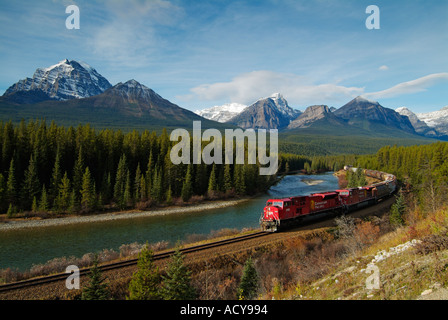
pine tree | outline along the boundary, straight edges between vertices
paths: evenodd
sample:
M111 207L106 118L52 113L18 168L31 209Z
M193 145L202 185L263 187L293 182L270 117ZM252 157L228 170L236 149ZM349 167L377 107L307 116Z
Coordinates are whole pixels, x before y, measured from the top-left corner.
M126 186L128 169L127 168L126 156L123 154L119 161L116 176L114 190L114 198L120 208L120 209L124 209L126 206L125 200L124 198Z
M185 266L182 253L180 252L179 248L177 248L168 266L167 275L163 277L163 283L162 292L164 300L190 300L195 299L196 295L196 290L191 284L191 271Z
M85 171L84 167L83 154L82 147L80 147L78 152L78 156L76 161L75 162L73 170L73 180L72 187L75 194L76 201L80 201L80 192L81 192L83 176Z
M236 164L235 167L234 177L235 185L235 190L236 194L240 195L244 195L246 192L245 178L244 171L244 166L242 165Z
M30 209L31 202L34 198L38 196L41 187L40 186L38 177L36 157L32 154L31 156L27 170L25 171L25 175L22 190L22 204L25 209Z
M58 210L62 211L66 211L69 207L71 203L71 190L70 185L70 181L68 177L67 172L65 172L63 177L59 185L59 192L57 197L55 201L55 206ZM73 198L75 197L74 192L73 193ZM76 199L72 199L74 202L75 200Z
M231 173L231 169L229 164L226 164L224 168L224 191L227 192L231 191L233 188L233 183Z
M54 165L51 178L50 187L50 198L54 200L57 197L58 193L59 186L62 176L60 166L60 149L58 148Z
M169 205L171 205L173 201L172 194L171 185L170 185L166 194L166 203Z
M10 162L10 163L6 185L6 198L7 202L14 204L15 204L17 199L16 187L15 168L14 162L13 158Z
M84 212L90 212L93 208L94 210L95 202L95 198L96 196L94 192L94 188L90 172L89 167L86 167L82 180L82 185L80 195L81 193L81 200L80 204L81 206L81 210Z
M182 187L181 196L183 201L186 202L191 198L192 194L192 189L193 191L192 184L192 164L189 164L187 170L186 176Z
M402 195L401 191L398 197L396 197L396 202L392 205L389 219L391 224L395 226L400 226L404 224L404 221L403 216L405 212L406 208L405 201L403 194Z
M83 289L81 299L84 300L107 300L109 297L109 292L107 284L103 282L106 280L102 277L102 273L98 265L98 257L96 254L93 262L93 266L90 270L89 281L88 285Z
M238 291L238 297L236 298L243 299L252 299L256 296L258 289L259 277L251 258L249 258L246 262L243 270L243 274L241 280Z
M137 266L138 270L134 273L130 282L129 289L129 296L126 298L129 300L158 300L162 298L160 292L160 286L161 278L159 272L158 267L154 265L153 260L153 252L149 248L148 243L140 253L138 257Z
M39 202L39 205L38 210L41 212L46 212L49 210L49 206L48 201L46 189L44 184L43 186L42 192L41 194L41 198Z
M141 200L141 179L142 175L140 167L140 163L138 163L135 175L134 184L134 201L135 203Z
M216 166L217 165L213 164L211 173L210 174L209 182L208 186L208 190L209 194L211 192L217 191L218 187L217 188L216 170Z

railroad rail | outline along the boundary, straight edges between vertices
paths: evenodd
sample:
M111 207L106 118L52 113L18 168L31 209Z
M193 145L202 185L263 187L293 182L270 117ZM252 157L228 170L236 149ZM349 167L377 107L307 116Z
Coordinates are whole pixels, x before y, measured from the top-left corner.
M1 285L0 286L0 293L46 284L60 281L64 281L68 278L68 273L60 273L52 275L44 276ZM255 232L253 233L228 239L221 240L199 245L180 249L183 254L191 253L227 245L261 237L268 236L270 233L260 232ZM118 269L135 265L137 264L138 258L128 260L105 264L99 266L101 271L106 271ZM176 252L173 250L153 255L153 261L167 259ZM90 272L91 268L80 269L80 276L85 276Z

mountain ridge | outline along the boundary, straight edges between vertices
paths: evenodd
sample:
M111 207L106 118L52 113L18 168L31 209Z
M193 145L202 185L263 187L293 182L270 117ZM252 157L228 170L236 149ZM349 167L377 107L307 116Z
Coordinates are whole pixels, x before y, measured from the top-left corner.
M46 68L37 68L32 78L27 77L10 86L3 95L7 97L24 91L27 92L34 90L44 92L51 100L67 100L84 98L100 94L112 86L108 80L101 75L92 67L86 63L65 59L56 64ZM18 100L13 97L12 100Z

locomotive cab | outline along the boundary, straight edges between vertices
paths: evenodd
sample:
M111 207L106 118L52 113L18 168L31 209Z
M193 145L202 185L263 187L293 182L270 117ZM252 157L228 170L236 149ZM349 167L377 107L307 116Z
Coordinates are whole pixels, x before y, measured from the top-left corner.
M280 219L282 215L282 213L285 209L285 207L288 207L288 202L283 199L269 199L266 204L264 208L262 216L260 219L260 224L263 231L268 231L273 232L277 231L277 229L280 223Z

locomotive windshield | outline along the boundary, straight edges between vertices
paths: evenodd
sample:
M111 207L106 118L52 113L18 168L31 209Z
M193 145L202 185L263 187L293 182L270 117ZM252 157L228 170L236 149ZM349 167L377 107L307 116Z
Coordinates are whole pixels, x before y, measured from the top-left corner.
M267 206L273 206L282 207L283 205L283 201L268 201L267 204Z

